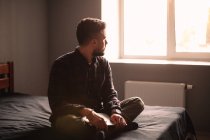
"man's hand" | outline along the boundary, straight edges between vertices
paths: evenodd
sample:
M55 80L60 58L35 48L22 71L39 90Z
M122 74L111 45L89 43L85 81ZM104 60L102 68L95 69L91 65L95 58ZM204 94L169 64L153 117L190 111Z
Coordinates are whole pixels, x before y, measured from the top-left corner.
M115 124L117 128L121 128L127 125L126 121L125 120L121 115L117 114L112 114L110 120L111 118L111 121Z
M108 129L108 127L104 119L97 114L96 112L91 109L87 108L84 108L81 112L82 116L86 116L89 121L90 124L96 127L97 130L103 130L107 131Z

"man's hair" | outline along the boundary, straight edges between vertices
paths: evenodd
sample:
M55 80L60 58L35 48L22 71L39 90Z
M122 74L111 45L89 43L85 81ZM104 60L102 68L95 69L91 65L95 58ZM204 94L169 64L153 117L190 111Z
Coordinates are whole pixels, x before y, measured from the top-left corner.
M83 45L87 43L102 30L104 30L106 26L105 22L102 21L102 20L95 18L85 18L83 19L78 23L76 33L77 38L79 45Z

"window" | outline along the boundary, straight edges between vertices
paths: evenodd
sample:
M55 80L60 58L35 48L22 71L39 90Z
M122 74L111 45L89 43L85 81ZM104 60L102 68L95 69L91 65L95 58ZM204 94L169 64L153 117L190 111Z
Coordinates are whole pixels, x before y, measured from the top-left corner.
M107 47L107 57L114 58L149 58L166 59L199 60L203 60L210 61L210 0L113 0L102 0L102 19L107 22L107 35L109 44Z
M201 0L203 1L195 0L176 0L175 3L175 7L177 7L175 10L176 40L176 51L179 52L210 52L210 40L209 42L210 36L210 1L208 0ZM188 8L187 9L187 10L184 9ZM184 11L186 12L181 12Z
M124 55L126 56L133 55L139 55L148 56L146 55L155 56L165 56L167 52L166 53L167 39L167 29L166 31L167 23L167 5L166 0L124 0L123 8L124 10L124 17L123 21L124 25Z

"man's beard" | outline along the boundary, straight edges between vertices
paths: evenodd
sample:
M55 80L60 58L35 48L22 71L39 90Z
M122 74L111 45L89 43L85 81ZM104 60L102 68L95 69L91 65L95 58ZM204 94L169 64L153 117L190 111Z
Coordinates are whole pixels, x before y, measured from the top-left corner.
M94 51L93 54L93 56L104 56L104 52Z

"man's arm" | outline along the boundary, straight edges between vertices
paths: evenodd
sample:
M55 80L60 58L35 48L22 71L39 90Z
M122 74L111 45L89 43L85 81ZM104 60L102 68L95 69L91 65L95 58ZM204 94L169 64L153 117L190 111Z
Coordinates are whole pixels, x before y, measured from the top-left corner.
M114 113L121 114L120 100L119 102L118 97L116 90L114 88L112 74L111 68L107 60L106 62L105 60L104 65L105 76L105 80L104 84L102 88L102 92L103 102L106 113L108 113L110 115Z
M85 107L85 106L78 104L73 104L65 99L69 98L67 99L71 98L70 87L68 84L69 84L68 73L69 72L68 69L65 64L62 60L56 60L53 65L51 69L50 76L49 84L48 89L48 97L50 106L54 117L55 117L67 114L71 114L80 115L80 110Z
M93 110L89 108L83 108L82 110L81 108L80 114L81 112L81 116L86 116L89 121L90 124L96 127L96 129L100 130L104 130L107 131L108 129L108 127L104 119Z
M105 73L106 76L104 77L106 78L105 81L103 88L103 100L105 109L107 113L111 116L110 118L113 123L118 127L123 127L127 125L126 121L125 120L122 115L120 104L120 100L119 102L118 97L116 90L114 88L112 74L111 68L108 62L106 62Z

